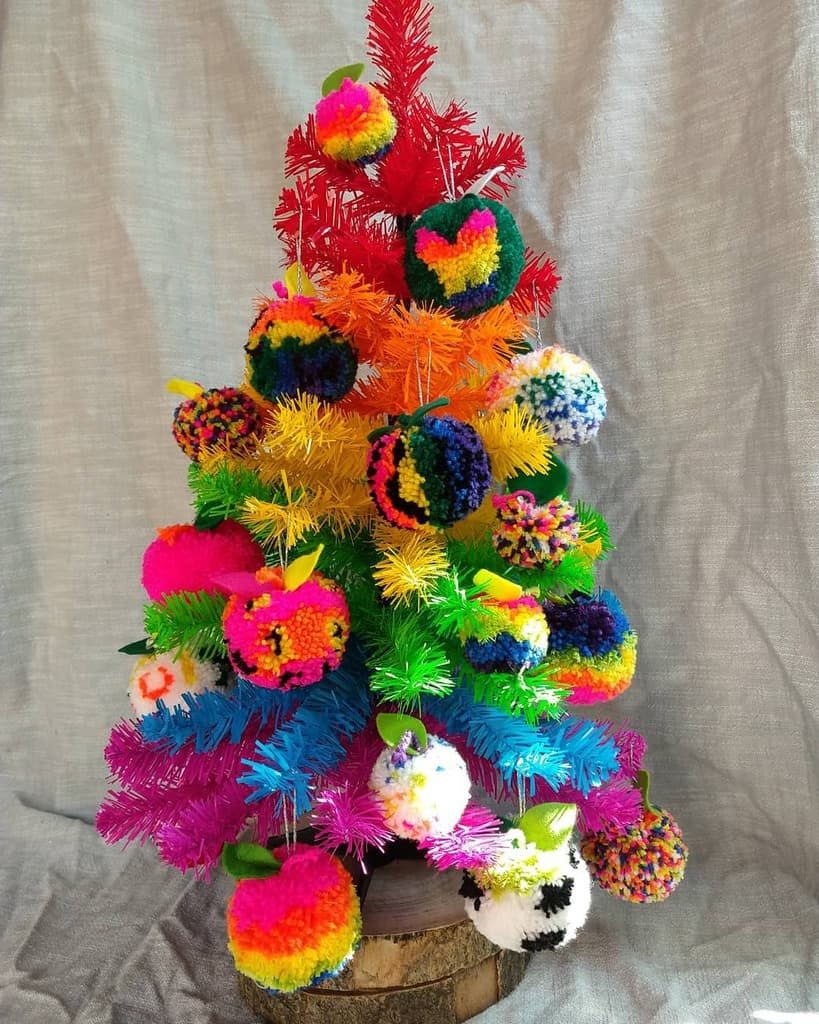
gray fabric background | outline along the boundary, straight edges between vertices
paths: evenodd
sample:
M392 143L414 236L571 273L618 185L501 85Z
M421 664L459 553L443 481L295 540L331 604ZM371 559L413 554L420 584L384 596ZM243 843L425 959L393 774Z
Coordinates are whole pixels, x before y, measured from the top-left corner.
M693 848L687 881L665 907L630 907L597 893L589 925L572 948L537 959L520 991L481 1021L686 1024L749 1022L757 1012L818 1012L817 547L817 5L811 0L441 0L433 25L442 54L430 82L437 97L465 97L495 129L520 130L528 139L529 171L511 204L531 245L553 253L565 278L545 334L590 357L606 382L611 413L597 443L572 456L577 490L607 513L619 545L607 573L642 635L638 679L611 711L646 731L658 800L675 811ZM5 577L0 618L3 681L0 1020L13 1024L245 1023L221 929L228 884L191 885L145 850L108 850L89 824L105 788L102 749L114 718L126 712L127 662L114 650L140 634L139 557L155 526L186 517L185 462L170 438L165 378L175 374L218 385L238 378L254 294L271 282L279 259L270 223L288 130L312 107L323 74L362 55L364 0L6 0L2 12L0 181L2 376L0 526Z

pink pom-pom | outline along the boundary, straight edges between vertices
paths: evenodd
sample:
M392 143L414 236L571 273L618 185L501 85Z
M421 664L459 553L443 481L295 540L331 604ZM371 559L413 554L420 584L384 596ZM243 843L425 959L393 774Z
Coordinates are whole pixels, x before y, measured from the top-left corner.
M225 520L213 529L201 530L190 524L170 526L159 530L157 538L149 545L143 556L142 583L151 600L161 600L164 596L180 591L225 592L225 588L213 578L231 572L254 572L264 565L264 553L245 527L232 520Z

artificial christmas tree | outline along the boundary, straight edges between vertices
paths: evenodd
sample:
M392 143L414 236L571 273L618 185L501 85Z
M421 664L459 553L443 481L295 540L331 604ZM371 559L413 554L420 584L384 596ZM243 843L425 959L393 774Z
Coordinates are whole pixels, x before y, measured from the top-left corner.
M504 994L520 977L523 955L571 942L589 912L590 877L581 854L608 891L634 901L665 898L682 877L686 851L677 828L647 804L637 782L646 745L634 731L569 713L568 706L612 699L630 685L638 640L614 594L598 588L596 570L613 546L601 513L574 496L556 446L594 438L607 411L603 384L585 360L556 346L543 347L539 326L559 281L552 261L527 249L504 201L524 163L521 138L473 131L474 117L455 101L440 110L420 88L436 51L429 41L430 10L418 0L372 0L368 51L379 79L360 83L363 64L330 75L316 109L288 140L285 166L294 183L282 191L274 218L289 269L259 305L246 345L246 377L239 387L170 383L185 397L174 415L173 434L188 459L195 521L162 529L143 559L146 638L123 649L139 658L130 689L137 718L116 725L105 755L116 783L97 816L107 841L152 839L166 862L205 879L219 863L239 880L228 910L228 941L250 1002L278 1020L270 994L344 989L344 979L357 976L384 1020L401 1013L349 963L368 928L369 880L407 858L423 858L428 870L463 873L452 935L483 933L446 975L451 998L438 1018L460 1019ZM483 1002L453 977L491 959L500 980ZM360 957L379 960L367 938Z

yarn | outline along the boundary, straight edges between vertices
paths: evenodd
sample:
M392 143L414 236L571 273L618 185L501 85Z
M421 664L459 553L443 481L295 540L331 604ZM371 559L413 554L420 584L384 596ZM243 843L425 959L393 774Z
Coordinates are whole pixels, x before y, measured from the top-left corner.
M396 121L383 94L373 85L355 82L346 77L338 88L318 101L315 112L315 128L316 140L324 153L333 159L366 165L383 157L390 149L397 130Z
M498 519L498 524L493 531L492 540L497 553L511 564L526 568L542 568L547 565L559 565L565 555L577 546L580 536L580 522L573 506L559 497L539 506L532 492L521 490L509 494L493 496L492 500Z
M192 460L197 461L204 450L215 445L224 446L229 450L260 431L262 424L262 414L257 404L246 394L234 387L206 389L196 396L188 398L179 405L174 412L173 435L180 448Z
M688 850L679 827L674 819L666 810L644 807L641 817L632 825L624 829L612 826L602 831L588 834L582 840L581 853L595 879L602 889L619 898L634 903L660 902L669 897L683 879L688 855Z
M351 389L355 381L358 364L356 351L349 340L335 332L315 314L316 299L302 295L293 296L271 302L262 308L251 326L246 346L247 379L251 388L264 400L275 401L281 397L307 393L329 402L339 401Z
M239 880L227 908L228 945L237 969L261 987L274 992L291 992L338 974L351 959L361 937L360 905L351 877L339 860L318 847L295 844L289 848L281 847L273 851L282 866L279 872L268 877Z
M503 619L504 625L500 633L489 639L465 637L464 656L473 668L481 672L507 672L516 673L540 665L546 657L549 645L549 627L541 606L533 596L523 595L514 599L506 601L489 598L484 602L486 609Z
M519 230L513 217L503 204L468 193L457 201L436 204L422 213L409 228L405 256L405 274L408 287L416 302L448 307L458 317L471 317L504 301L516 287L524 265L524 246Z
M450 416L426 416L411 426L399 425L373 442L368 454L367 477L371 496L380 514L392 525L408 529L445 528L464 518L480 506L492 483L491 467L483 443L473 427Z
M232 520L225 520L212 529L200 529L190 524L182 524L165 527L157 530L157 537L144 552L142 567L142 583L151 600L159 601L166 595L180 591L196 592L200 591L215 592L224 590L212 577L231 572L253 572L264 565L264 553L245 527Z
M129 698L135 713L139 716L151 714L157 710L157 701L161 699L166 708L187 707L182 699L184 694L197 694L214 688L222 675L220 665L195 659L183 652L178 655L169 653L142 656L137 659L129 679Z
M588 704L615 698L630 686L636 667L637 635L631 628L620 603L612 592L603 590L596 596L575 595L570 603L545 602L543 607L550 629L550 650L547 661L551 676L556 684L570 689L569 704Z
M240 676L260 686L285 690L318 682L327 671L338 668L349 636L349 612L343 591L333 582L316 571L304 582L292 589L285 589L285 574L281 568L263 568L256 572L254 581L245 592L231 594L223 613L223 627L230 662Z
M489 399L493 408L505 408L514 403L522 405L540 422L555 442L580 445L590 441L597 433L606 413L606 397L599 377L587 361L557 345L514 356L506 370L495 379L489 393Z
M428 837L445 835L452 831L461 818L469 800L471 785L465 762L453 745L430 734L425 751L413 753L411 747L414 737L409 731L395 747L387 747L375 761L368 784L382 806L386 825L398 836L420 841Z

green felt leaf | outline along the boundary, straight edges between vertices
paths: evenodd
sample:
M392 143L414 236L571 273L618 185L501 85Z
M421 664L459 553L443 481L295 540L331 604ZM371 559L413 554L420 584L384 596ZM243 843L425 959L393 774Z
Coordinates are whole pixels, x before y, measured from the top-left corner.
M566 492L570 481L570 475L567 467L561 459L556 456L552 455L552 464L548 472L530 475L520 474L507 480L507 491L512 492L519 490L532 492L539 503L543 504Z
M128 655L142 656L152 653L153 649L148 638L146 638L127 644L118 649L118 653L122 653Z
M269 877L279 871L280 865L270 850L258 843L227 843L222 847L221 862L224 871L235 878L240 879Z
M385 743L390 746L396 746L407 732L413 733L422 749L426 749L428 742L426 727L420 720L408 715L389 713L379 713L376 718L376 724L380 736Z
M645 770L641 770L636 773L635 778L637 790L641 793L643 806L648 811L655 814L659 814L658 810L650 801L649 793L650 795L651 776L649 772Z
M340 87L344 79L348 78L354 82L359 80L364 70L365 65L362 63L357 63L339 68L332 72L324 81L321 88L322 96L326 96Z
M557 849L567 841L575 825L577 814L577 805L562 803L545 803L534 806L525 812L518 822L518 826L524 833L528 841L533 843L542 850L549 851Z

